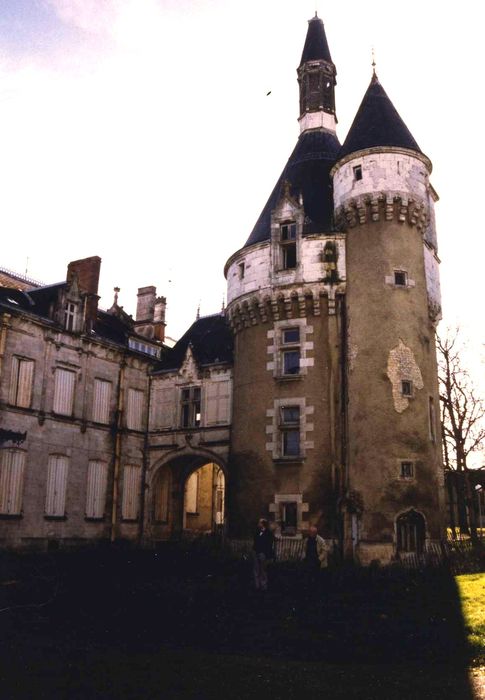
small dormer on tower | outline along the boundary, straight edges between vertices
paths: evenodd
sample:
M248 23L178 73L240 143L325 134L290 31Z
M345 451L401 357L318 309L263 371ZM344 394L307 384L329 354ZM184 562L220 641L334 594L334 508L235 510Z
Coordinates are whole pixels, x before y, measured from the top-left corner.
M300 93L300 124L301 132L311 129L323 128L335 133L337 121L335 103L336 68L331 58L322 20L316 14L309 22L308 30L299 68L297 70Z

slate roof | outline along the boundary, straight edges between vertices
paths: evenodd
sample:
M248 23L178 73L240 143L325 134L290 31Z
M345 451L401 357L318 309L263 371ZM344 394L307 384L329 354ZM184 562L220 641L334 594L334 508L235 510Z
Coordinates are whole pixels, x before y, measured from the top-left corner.
M179 369L183 363L189 343L198 366L222 362L233 363L233 338L231 330L224 315L221 313L213 315L202 317L194 322L173 348L169 349L163 359L157 366L156 370L172 370Z
M308 23L308 29L300 63L300 66L307 61L318 60L332 61L326 36L322 20L315 15Z
M338 155L338 159L357 151L373 147L384 146L400 147L413 150L421 153L419 146L395 108L375 74L374 74L342 147Z
M304 230L304 234L331 230L332 226L333 202L332 185L329 173L337 158L340 146L338 139L334 134L320 130L302 132L284 169L279 178L244 247L270 239L271 213L282 196L285 180L290 182L290 194L297 200L301 192L305 214L308 218Z

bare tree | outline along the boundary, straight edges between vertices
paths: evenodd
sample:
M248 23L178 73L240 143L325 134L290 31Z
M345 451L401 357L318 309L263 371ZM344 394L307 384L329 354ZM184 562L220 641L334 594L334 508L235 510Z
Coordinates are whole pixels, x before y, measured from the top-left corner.
M468 371L462 364L463 345L460 340L459 329L447 332L444 338L437 337L438 360L444 458L446 469L457 471L456 486L458 511L460 529L470 534L473 541L477 541L477 518L475 496L472 482L469 472L468 458L473 453L483 449L485 442L485 402L478 396ZM453 519L453 508L449 508ZM452 520L452 529L456 525Z

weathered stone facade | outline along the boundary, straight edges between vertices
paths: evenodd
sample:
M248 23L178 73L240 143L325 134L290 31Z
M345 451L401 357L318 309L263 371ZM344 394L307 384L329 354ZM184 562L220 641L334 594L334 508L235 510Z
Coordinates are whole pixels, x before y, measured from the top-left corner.
M151 286L139 288L135 321L115 302L107 313L96 308L100 258L71 262L65 284L28 290L0 289L0 427L27 437L19 446L6 443L0 454L0 543L6 546L42 546L122 539L148 546L183 533L223 532L247 539L260 516L269 518L277 534L300 538L311 522L344 556L365 564L420 550L441 537L443 525L443 482L434 333L441 311L434 205L437 197L429 181L431 166L389 100L375 74L343 146L336 137L335 70L320 19L311 19L299 69L301 134L293 152L246 244L230 257L225 267L228 305L223 313L198 319L172 349L164 345L166 300Z

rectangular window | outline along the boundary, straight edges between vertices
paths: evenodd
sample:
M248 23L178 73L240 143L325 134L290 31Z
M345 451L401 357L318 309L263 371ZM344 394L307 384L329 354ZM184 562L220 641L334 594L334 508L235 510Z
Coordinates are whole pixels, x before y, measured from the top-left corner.
M245 276L245 263L243 262L238 265L238 271L239 279L243 279Z
M400 476L405 479L409 479L414 477L414 466L413 462L408 461L405 461L401 462L401 472Z
M363 175L362 172L362 165L358 165L354 167L353 168L354 181L358 181L362 180Z
M2 450L0 468L0 513L4 515L20 515L22 507L22 498L24 474L25 462L25 452L14 449Z
M47 481L45 511L45 515L52 517L61 517L65 516L66 493L69 458L63 455L50 455L47 470Z
M397 286L407 286L407 274L405 271L399 270L395 270L394 273L394 284Z
M123 520L137 520L139 516L140 506L141 480L141 467L138 465L125 465L123 473L123 486L122 509L122 516Z
M292 536L296 534L297 530L297 502L282 502L280 505L281 531L282 534L288 536Z
M92 420L99 423L108 424L110 416L111 382L100 379L94 379L93 396L93 401Z
M14 356L12 359L12 368L9 397L9 404L24 408L29 408L31 403L34 369L34 361Z
M182 427L199 427L201 420L201 387L184 387L181 392L181 423Z
M55 373L55 382L54 389L53 412L61 415L72 415L73 411L74 393L76 374L72 371L59 368L56 368Z
M286 406L281 408L280 426L282 443L282 455L295 457L300 455L300 406Z
M296 223L293 222L280 225L280 237L281 259L281 269L294 269L297 265L296 233L297 233Z
M185 512L188 513L193 514L197 513L198 503L199 479L199 475L198 471L193 472L187 480L185 490Z
M86 503L86 518L93 519L103 519L105 512L105 508L108 473L108 466L106 462L95 460L90 460L88 464Z
M129 388L127 397L126 420L126 425L128 429L137 430L143 430L143 416L144 396L144 392L136 389Z
M293 327L291 328L283 329L281 339L282 350L281 355L281 366L283 375L298 375L300 372L300 349L299 345L300 339L300 327Z
M402 382L401 380L401 394L406 397L412 397L413 395L413 385L411 381L407 380L403 380Z
M77 309L75 304L71 302L67 302L65 306L64 315L64 325L66 330L73 331L76 329L76 315Z

